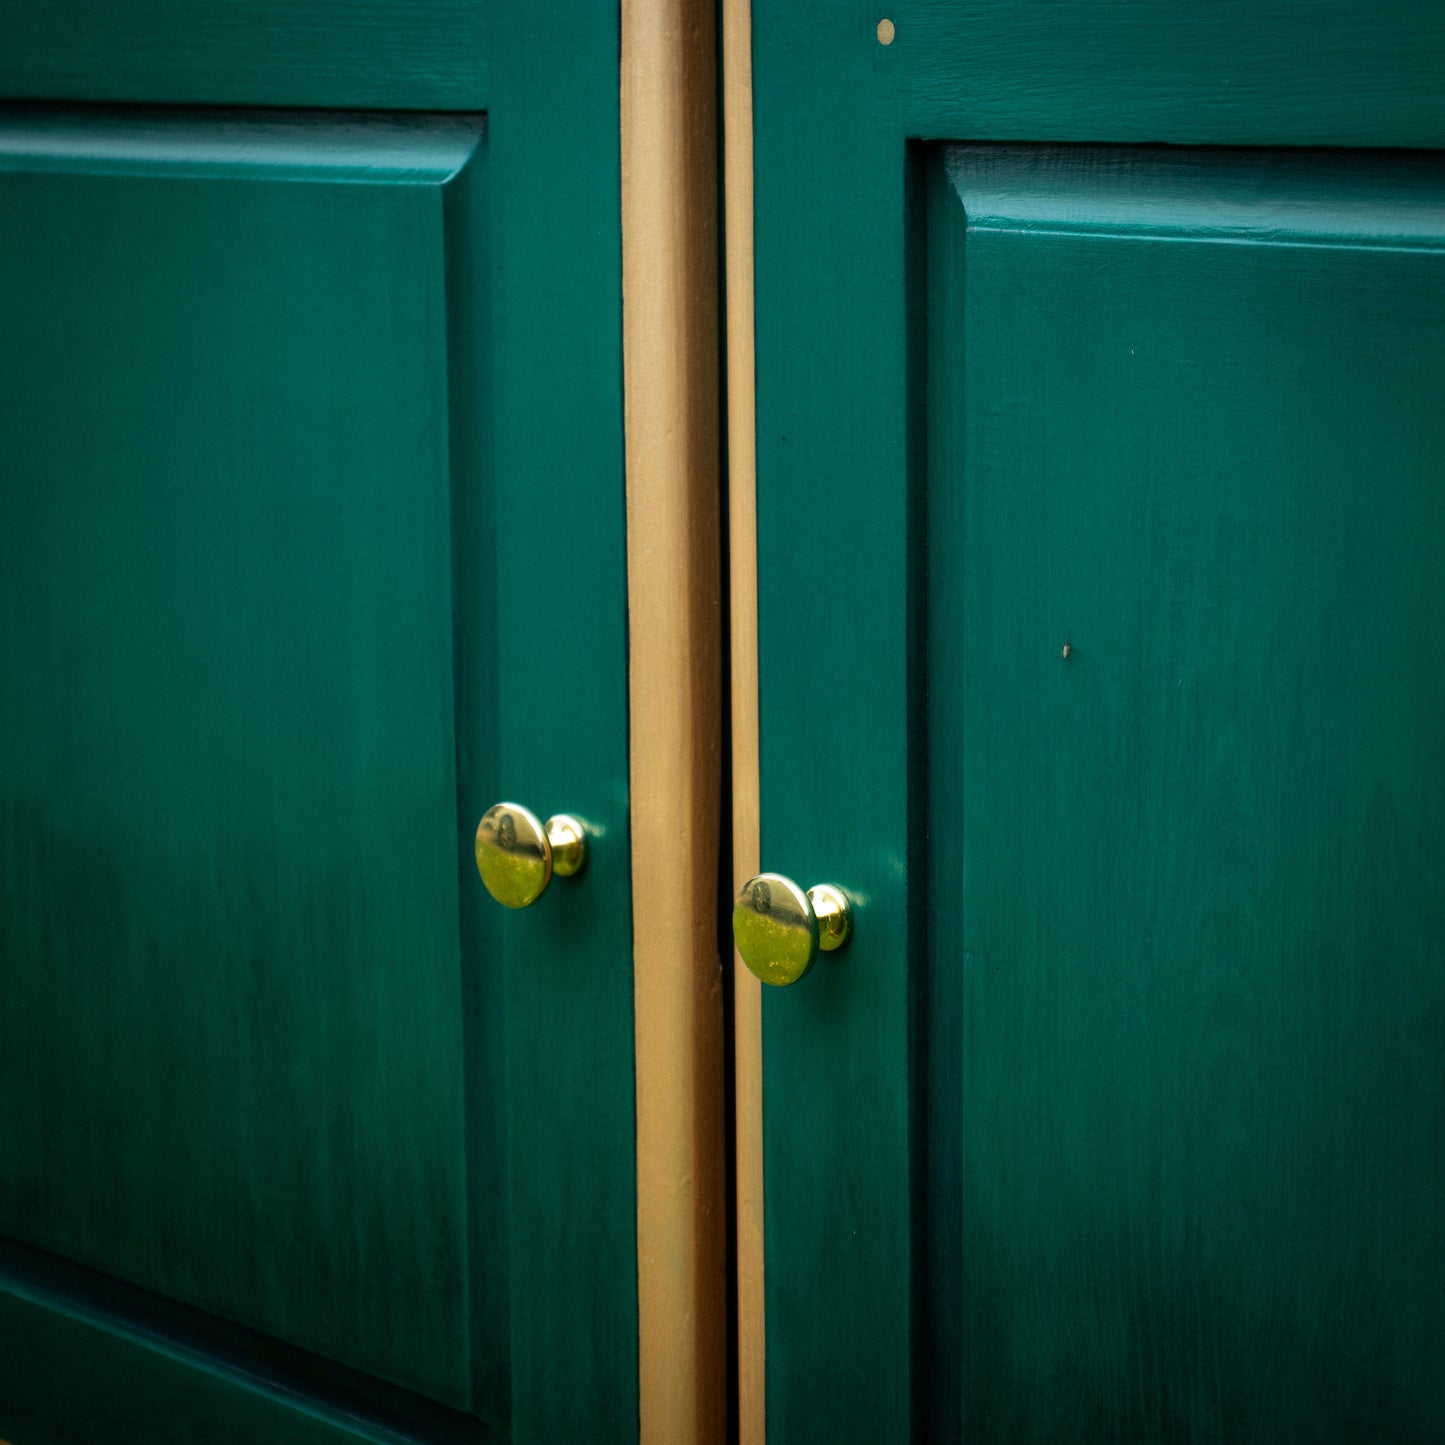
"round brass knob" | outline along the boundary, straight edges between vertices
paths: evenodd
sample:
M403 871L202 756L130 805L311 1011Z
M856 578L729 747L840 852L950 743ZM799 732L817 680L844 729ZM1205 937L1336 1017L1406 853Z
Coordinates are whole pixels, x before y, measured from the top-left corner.
M491 896L504 906L515 909L530 906L543 892L554 874L565 878L577 874L586 862L587 847L585 827L575 818L562 813L548 818L544 826L528 808L506 801L490 807L478 825L475 842L475 857L480 876Z
M767 873L751 878L738 893L732 914L733 936L744 963L762 982L780 987L797 982L811 969L820 950L829 953L843 947L852 935L852 905L841 889L831 884L821 884L804 891L782 875Z

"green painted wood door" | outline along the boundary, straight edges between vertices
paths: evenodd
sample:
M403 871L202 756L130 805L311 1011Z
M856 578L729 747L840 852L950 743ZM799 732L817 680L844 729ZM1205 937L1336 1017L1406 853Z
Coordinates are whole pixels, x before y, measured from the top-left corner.
M1445 1436L1445 792L1438 760L1445 693L1431 643L1445 625L1445 159L1445 24L1433 6L907 4L885 11L758 0L754 7L762 863L809 884L827 878L856 897L856 939L793 989L765 991L763 1025L768 1437L772 1441L1424 1441Z
M638 1431L626 713L615 6L582 4L496 19L486 6L42 5L7 0L0 12L0 581L0 1436L28 1445L64 1440L629 1439ZM487 899L470 858L476 819L502 797L584 818L595 838L588 870L514 916Z

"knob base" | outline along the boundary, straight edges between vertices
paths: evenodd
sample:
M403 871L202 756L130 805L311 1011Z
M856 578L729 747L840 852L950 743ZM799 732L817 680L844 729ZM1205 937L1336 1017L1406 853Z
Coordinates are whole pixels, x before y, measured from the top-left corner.
M843 947L851 936L853 925L853 912L851 903L841 889L832 884L821 884L808 889L807 896L813 907L818 926L818 946L824 952L833 952Z
M574 876L582 870L587 860L586 830L583 824L572 815L558 814L546 819L546 833L552 856L552 870L555 875L564 878Z

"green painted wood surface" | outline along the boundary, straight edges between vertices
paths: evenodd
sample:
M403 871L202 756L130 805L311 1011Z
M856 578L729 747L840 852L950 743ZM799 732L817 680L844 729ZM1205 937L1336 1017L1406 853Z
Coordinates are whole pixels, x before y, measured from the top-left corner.
M409 1437L371 1428L344 1416L316 1410L303 1398L260 1388L252 1381L214 1371L198 1358L170 1355L125 1333L95 1329L52 1310L30 1307L13 1296L0 1293L0 1338L7 1340L7 1374L25 1379L25 1391L13 1390L6 1426L14 1445L99 1445L103 1442L163 1439L222 1445L251 1445L258 1440L284 1440L290 1445L338 1445L364 1441L387 1445Z
M194 1310L144 1299L132 1288L7 1242L0 1245L0 1340L5 1343L5 1437L18 1445L103 1444L120 1440L371 1442L427 1441L434 1445L453 1445L506 1438L492 1426Z
M953 1050L939 1073L961 1077L962 1414L966 1439L1298 1441L1439 1439L1445 1426L1445 956L1445 779L1437 765L1445 677L1421 658L1419 637L1445 626L1445 411L1445 165L1361 157L969 149L952 152L929 271L932 408L928 453L932 967L962 978Z
M394 109L481 110L490 102L491 7L476 0L302 0L200 0L199 4L173 0L0 0L0 96L22 99Z
M27 342L7 349L0 502L7 588L4 801L25 823L5 840L4 971L26 1011L26 1036L0 1067L5 1096L48 1099L49 1119L7 1107L0 1156L1 1230L44 1247L56 1277L86 1262L65 1290L8 1299L0 1342L34 1364L0 1383L0 1434L108 1439L106 1421L158 1420L156 1439L198 1439L250 1369L226 1319L243 1320L291 1382L278 1399L322 1400L335 1376L342 1415L428 1439L455 1408L461 1437L632 1439L637 1433L637 1332L628 832L615 5L581 4L515 18L493 49L486 135L478 119L10 108L0 194L5 332ZM476 817L504 794L580 814L595 833L589 868L523 914L505 915L486 898L469 857ZM335 89L295 89L279 64L275 89L236 93L203 66L196 99L414 105L420 92L380 94L341 67ZM158 1293L121 1290L100 1336L67 1322L110 1286L106 1270ZM150 75L142 30L102 73ZM270 1404L266 1437L289 1438Z
M496 101L488 117L492 170L493 338L497 675L506 690L499 696L498 771L511 795L546 813L568 810L587 824L594 839L585 872L552 888L534 908L499 920L505 967L509 1121L509 1276L513 1438L527 1441L636 1439L638 1430L635 1101L627 753L627 616L622 416L619 61L617 0L571 0L559 6L513 6L496 36Z
M468 1403L444 183L467 164L481 132L456 122L414 129L394 177L377 164L364 184L265 176L263 136L190 126L191 154L146 175L108 170L73 122L68 168L5 175L1 229L5 517L0 529L6 1023L12 1035L0 1061L0 1231L451 1401ZM248 179L207 153L231 138L264 162ZM326 164L327 127L289 121L290 133Z
M763 864L807 883L827 878L851 889L858 903L855 943L796 989L768 994L763 1007L769 1438L782 1441L958 1438L964 1365L983 1377L996 1362L962 1351L965 1298L963 1060L959 1048L964 979L932 942L939 903L931 877L969 837L961 781L930 717L939 608L930 611L927 579L962 605L965 581L933 560L932 432L964 394L929 368L933 289L924 246L927 139L1429 146L1445 144L1440 18L1413 5L1295 10L1110 4L957 6L923 1L891 10L759 0L754 5L758 467ZM1170 1281L1158 1273L1121 1305L1135 1334L1121 1348L1138 1408L1180 1409L1182 1421L1268 1421L1253 1380L1210 1418L1204 1393L1170 1388L1152 1343ZM1386 1214L1392 1189L1418 1224L1438 1179L1438 1115L1424 1113L1418 1077L1388 1143L1436 1130L1412 1175L1406 1161L1377 1196L1357 1188L1339 1207L1368 1231ZM1420 232L1341 160L1323 226L1355 238ZM1160 1232L1199 1224L1162 1217L1166 1196L1129 1195L1135 1273L1160 1259ZM971 1417L977 1438L1084 1438L1098 1422L1081 1406L1054 1437L1026 1413ZM1223 215L1187 208L1178 227L1255 225L1270 212L1270 175L1234 194ZM1116 207L1090 224L1148 228L1189 189L1187 177L1160 199L1104 188ZM1401 1346L1370 1378L1407 1403L1419 1358L1383 1325L1371 1337L1382 1351ZM1351 1077L1369 1081L1352 1129L1400 1078L1379 1064L1376 1032ZM801 686L786 636L842 669L825 685ZM1303 320L1278 390L1292 397L1306 388L1312 369ZM1038 401L1027 389L993 400L1001 414L1034 414ZM1039 1307L1033 1335L1089 1327ZM1086 193L1122 168L1098 162L1070 185ZM1274 1419L1287 1429L1304 1387L1296 1374ZM798 545L801 517L822 519L826 545ZM1255 1079L1277 1083L1285 1063L1246 1058ZM1387 408L1360 370L1354 407ZM1401 960L1422 1008L1438 1007L1438 996ZM1088 863L1108 852L1109 839L1072 837ZM1041 308L1015 342L1022 355L1050 317ZM1238 1302L1251 1329L1267 1316L1259 1293ZM1139 1415L1143 1438L1171 1438L1162 1416ZM1340 1311L1319 1317L1320 1340L1340 1341ZM1176 1012L1157 1007L1160 1037L1183 1028ZM1272 1202L1276 1216L1301 1189L1294 1175ZM874 36L881 12L898 24L890 47ZM1335 305L1321 280L1305 317ZM1316 1298L1339 1276L1321 1272L1305 1279ZM1439 1059L1416 1043L1413 1070ZM1301 1278L1298 1254L1274 1278ZM1305 1006L1299 1029L1320 1018L1319 1002ZM1341 858L1366 877L1363 852ZM1436 1406L1415 1396L1416 1421ZM1016 1260L1038 1240L1014 1242Z
M1423 146L1445 144L1439 77L1445 64L1445 14L1430 0L1279 0L1267 6L1244 0L1163 0L1142 10L1130 0L1085 0L1062 7L1045 0L989 0L964 8L948 0L909 0L886 8L898 30L882 64L898 67L910 134L936 137L1194 142L1273 145ZM877 9L852 3L839 18L840 27L871 37Z

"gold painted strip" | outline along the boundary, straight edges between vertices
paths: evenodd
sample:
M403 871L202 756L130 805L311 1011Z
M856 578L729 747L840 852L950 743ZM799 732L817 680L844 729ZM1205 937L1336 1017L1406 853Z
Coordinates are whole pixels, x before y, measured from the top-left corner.
M758 643L757 598L752 79L750 0L722 0L728 429L733 857L735 889L760 870ZM735 954L733 961L738 1372L740 1445L763 1445L766 1433L762 1109L761 985Z
M636 1073L640 1436L645 1445L723 1441L727 1428L727 1241L722 974L717 942L721 783L721 630L715 13L709 0L621 0L621 121L624 389L629 625L630 769Z

